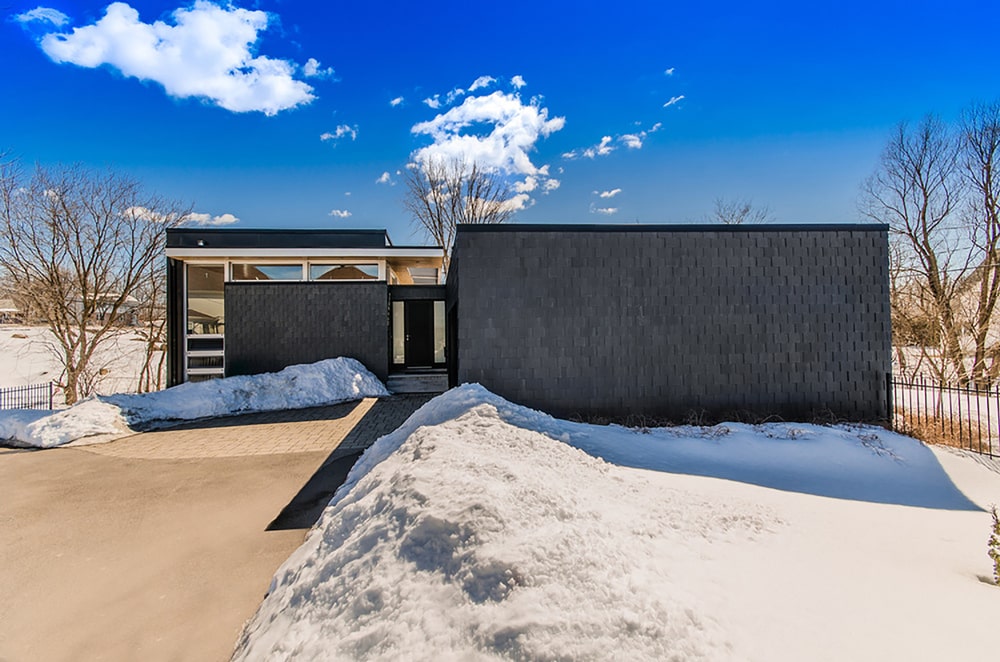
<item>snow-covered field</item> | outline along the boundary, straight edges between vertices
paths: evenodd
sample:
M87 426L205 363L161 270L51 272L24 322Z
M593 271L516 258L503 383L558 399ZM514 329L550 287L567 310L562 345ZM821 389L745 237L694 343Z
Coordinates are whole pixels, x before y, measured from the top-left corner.
M0 388L42 383L60 380L61 366L53 351L55 340L46 326L0 325ZM124 331L111 338L95 355L92 364L95 371L106 370L97 385L97 394L108 394L136 391L139 373L144 360L145 341L132 331Z
M877 428L782 424L671 428L645 432L560 421L507 402L477 386L467 385L434 399L365 453L301 548L277 571L270 592L237 645L236 660L492 660L939 660L1000 660L1000 587L993 585L986 543L991 519L979 507L1000 500L1000 463L937 449Z
M121 394L91 397L67 409L54 411L36 410L0 410L0 439L16 445L46 448L75 442L107 441L154 422L184 420L251 412L302 408L389 394L384 385L357 360L346 358L335 358L307 365L290 366L279 372L248 376L238 376L195 383L187 383L158 392L143 394Z

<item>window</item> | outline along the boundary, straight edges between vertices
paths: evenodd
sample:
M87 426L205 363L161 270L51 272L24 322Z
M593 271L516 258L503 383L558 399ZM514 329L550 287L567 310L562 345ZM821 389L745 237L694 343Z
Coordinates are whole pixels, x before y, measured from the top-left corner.
M187 334L222 334L224 330L224 266L215 266L187 265Z
M309 280L371 280L378 279L379 271L377 264L311 264L309 271Z
M446 362L445 347L446 341L445 318L445 301L434 301L433 305L434 319L434 362L437 364L442 364Z
M303 271L301 264L266 264L232 263L232 279L238 281L260 281L265 280L302 281Z
M405 364L405 302L401 301L394 301L392 304L392 319L393 365L401 365Z

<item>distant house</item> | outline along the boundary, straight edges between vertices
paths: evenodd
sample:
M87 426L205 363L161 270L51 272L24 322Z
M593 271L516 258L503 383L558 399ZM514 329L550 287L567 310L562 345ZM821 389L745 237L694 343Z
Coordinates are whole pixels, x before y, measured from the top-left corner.
M16 305L13 300L7 299L0 299L0 323L24 323L23 314Z
M693 412L712 414L752 412L799 418L822 412L852 418L877 418L886 415L885 377L891 366L887 228L879 225L632 225L508 225L459 226L446 285L438 282L444 251L439 247L394 247L384 231L170 229L167 234L169 383L227 375L256 373L335 356L353 356L396 389L478 382L506 398L559 415L650 415L681 418Z

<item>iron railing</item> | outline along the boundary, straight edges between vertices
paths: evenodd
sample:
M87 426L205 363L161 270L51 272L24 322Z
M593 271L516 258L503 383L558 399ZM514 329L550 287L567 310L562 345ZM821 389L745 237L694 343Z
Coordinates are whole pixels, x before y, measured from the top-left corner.
M5 388L0 388L0 410L7 409L53 409L56 386L54 382Z
M936 383L921 377L904 380L887 375L887 387L889 419L892 429L918 438L926 442L953 446L992 456L1000 454L1000 386L986 389L973 386L954 386Z

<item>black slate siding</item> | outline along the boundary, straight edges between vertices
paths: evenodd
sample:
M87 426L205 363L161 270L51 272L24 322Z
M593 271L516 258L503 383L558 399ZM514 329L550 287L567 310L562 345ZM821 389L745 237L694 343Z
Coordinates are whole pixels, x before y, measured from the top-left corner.
M890 339L887 234L883 226L810 229L806 226L739 229L704 227L675 230L649 226L561 230L510 226L493 231L482 227L458 233L449 281L449 306L458 305L455 382L477 382L511 400L557 414L610 415L644 414L682 418L694 410L723 415L743 410L800 419L825 410L856 420L885 416L885 374L890 368Z
M233 283L225 284L225 360L227 376L277 371L287 366L341 356L356 358L383 382L388 374L388 291L386 282L357 282Z

